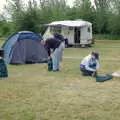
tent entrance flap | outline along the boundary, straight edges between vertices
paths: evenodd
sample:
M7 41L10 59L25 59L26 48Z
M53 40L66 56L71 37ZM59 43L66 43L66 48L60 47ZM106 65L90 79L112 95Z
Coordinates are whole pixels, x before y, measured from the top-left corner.
M74 32L74 37L75 43L80 43L80 28L75 27Z

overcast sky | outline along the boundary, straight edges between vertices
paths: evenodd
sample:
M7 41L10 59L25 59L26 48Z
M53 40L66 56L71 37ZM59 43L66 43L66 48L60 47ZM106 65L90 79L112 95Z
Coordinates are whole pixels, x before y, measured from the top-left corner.
M0 11L2 9L4 4L5 4L6 0L0 0Z

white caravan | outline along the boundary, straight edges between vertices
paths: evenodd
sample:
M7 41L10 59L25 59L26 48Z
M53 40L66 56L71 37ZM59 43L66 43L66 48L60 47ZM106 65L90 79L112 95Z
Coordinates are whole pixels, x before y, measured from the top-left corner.
M92 24L90 22L81 20L73 20L75 21L69 20L66 20L62 21L56 21L49 24L44 24L44 26L48 27L43 36L44 41L45 40L53 35L51 34L57 32L62 34L64 37L65 38L67 39L67 44L72 46L75 45L75 46L78 45L83 46L81 47L90 46L92 43L93 45L92 30Z

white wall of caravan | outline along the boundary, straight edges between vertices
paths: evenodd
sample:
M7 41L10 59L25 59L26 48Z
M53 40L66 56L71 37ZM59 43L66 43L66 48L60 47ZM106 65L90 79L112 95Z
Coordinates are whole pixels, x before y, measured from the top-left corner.
M92 39L92 26L83 26L85 27L80 27L80 44L90 44ZM69 39L68 40L68 44L73 45L75 44L74 35L74 28L69 29L69 27L61 27L61 33L64 37L65 38ZM43 36L43 38L45 41L48 37L49 38L53 36L52 33L52 32L50 28L51 27L48 27ZM88 30L89 28L90 30L91 31Z
M92 33L92 26L90 26L90 30L89 37L91 40L93 38Z
M92 39L92 28L89 26L84 26L86 27L81 27L81 36L80 40L81 38L80 44L88 44L90 42L88 41Z
M68 39L68 43L72 45L73 43L74 45L74 28L72 29L67 28L69 27L62 27L62 29L61 34L65 37L63 38L67 38Z

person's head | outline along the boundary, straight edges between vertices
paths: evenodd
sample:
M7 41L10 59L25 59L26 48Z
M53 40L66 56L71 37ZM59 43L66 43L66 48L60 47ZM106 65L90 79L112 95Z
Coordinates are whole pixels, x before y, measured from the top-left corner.
M53 36L58 39L62 41L65 41L64 37L59 33L54 33Z
M99 53L97 52L92 52L91 55L92 59L96 59L99 60Z

